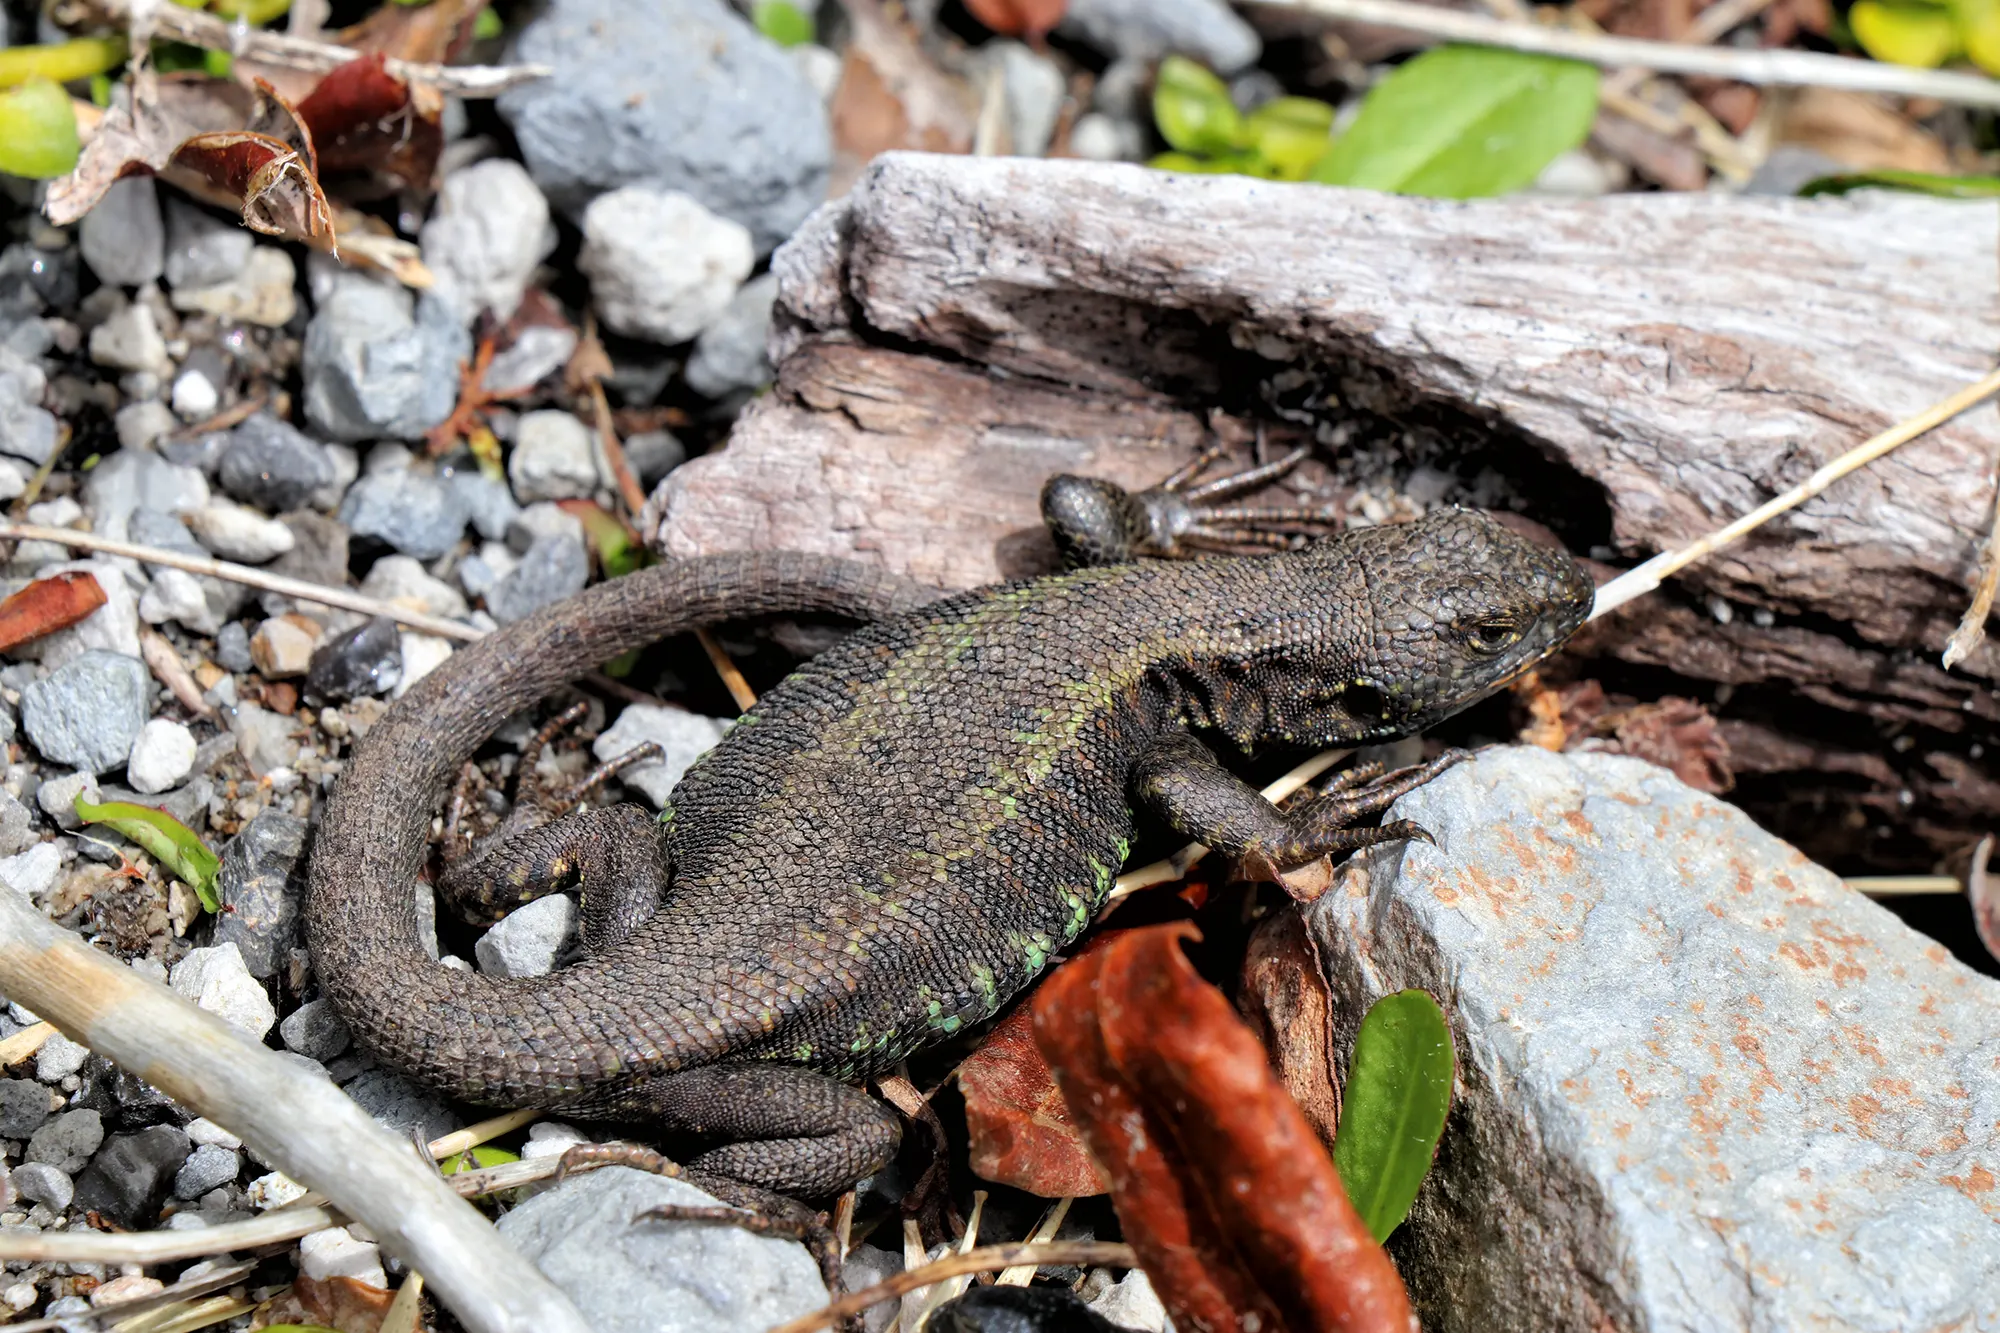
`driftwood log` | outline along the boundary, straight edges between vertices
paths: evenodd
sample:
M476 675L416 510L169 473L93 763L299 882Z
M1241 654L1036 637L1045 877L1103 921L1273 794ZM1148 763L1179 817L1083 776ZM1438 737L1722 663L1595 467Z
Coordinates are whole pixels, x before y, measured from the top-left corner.
M1063 469L1146 485L1187 457L1220 425L1244 438L1260 424L1316 433L1336 474L1345 449L1398 476L1448 477L1442 497L1516 510L1598 561L1624 565L1682 543L1755 506L1847 448L1984 374L2000 347L2000 222L1990 207L1897 196L1838 201L1671 195L1452 203L1089 164L889 154L779 252L778 388L744 415L726 448L670 473L648 508L648 538L669 554L776 545L877 557L898 571L952 587L1037 571L1054 558L1035 520L1040 481ZM2000 789L1984 756L2000 731L2000 651L1989 643L1952 673L1937 658L1964 607L1993 507L2000 424L1987 406L1913 443L1597 627L1582 646L1585 670L1636 696L1692 695L1721 717L1744 802L1843 868L1946 859L2000 814Z

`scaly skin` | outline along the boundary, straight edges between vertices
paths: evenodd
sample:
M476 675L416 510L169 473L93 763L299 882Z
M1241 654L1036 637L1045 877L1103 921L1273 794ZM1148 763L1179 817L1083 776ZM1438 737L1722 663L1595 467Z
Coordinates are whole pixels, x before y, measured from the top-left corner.
M1134 829L1134 799L1160 804L1169 823L1276 866L1319 856L1332 831L1275 812L1219 769L1193 784L1155 781L1189 734L1223 736L1237 746L1353 744L1413 733L1482 697L1563 642L1588 613L1591 583L1566 556L1533 545L1480 516L1452 510L1413 524L1359 531L1298 553L1115 565L967 592L870 624L776 687L675 789L657 841L627 813L551 824L533 851L583 873L588 959L549 976L513 982L444 969L419 953L411 895L431 814L456 768L500 722L601 661L689 625L760 612L817 608L874 616L914 605L922 592L862 565L803 556L711 557L646 571L588 591L462 650L391 709L357 750L317 836L309 908L310 944L322 984L360 1041L390 1064L466 1100L621 1118L642 1116L736 1140L695 1165L790 1191L832 1189L877 1164L894 1141L893 1126L824 1078L855 1079L993 1014L1087 926L1108 893ZM864 1145L836 1147L842 1119L877 1117Z

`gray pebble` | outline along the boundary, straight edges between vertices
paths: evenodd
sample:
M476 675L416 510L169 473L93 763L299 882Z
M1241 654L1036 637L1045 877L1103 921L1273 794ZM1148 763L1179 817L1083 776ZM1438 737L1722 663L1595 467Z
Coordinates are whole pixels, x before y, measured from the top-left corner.
M216 921L214 939L217 944L236 943L249 974L260 979L273 976L299 932L305 887L302 859L308 827L305 819L268 808L251 820L222 850L215 886L224 906Z
M0 788L0 858L17 855L38 842L34 813L4 788Z
M740 390L753 390L770 381L773 372L765 350L778 283L777 274L767 273L742 285L718 319L700 334L685 372L688 385L705 396L718 399Z
M136 286L154 281L164 273L166 237L156 186L151 174L128 176L115 181L78 224L80 248L84 261L106 286Z
M223 669L235 673L249 672L254 665L249 646L249 632L242 621L232 621L221 628L216 637L216 661Z
M315 430L337 441L357 441L382 437L413 440L448 417L457 399L459 363L471 357L470 339L451 306L435 298L420 298L413 313L407 294L367 279L348 274L338 279L309 324L301 356L307 418Z
M78 1072L90 1055L88 1048L58 1033L45 1042L36 1053L36 1078L44 1083L56 1083Z
M308 690L325 699L342 701L361 695L378 695L388 692L400 681L403 669L399 632L394 621L386 617L378 617L346 633L331 636L313 652L307 675Z
M138 658L93 648L65 664L23 692L22 723L33 746L51 761L97 774L122 767L148 717L151 682L146 667Z
M101 1114L94 1109L69 1110L50 1119L30 1137L24 1155L26 1161L50 1164L72 1174L82 1169L103 1142L105 1134Z
M1261 56L1261 41L1251 27L1222 0L1070 0L1058 29L1114 56L1151 61L1168 54L1183 54L1226 76L1252 65Z
M173 1184L175 1176L192 1151L190 1142L184 1131L169 1125L156 1125L136 1133L111 1136L76 1180L75 1207L96 1211L126 1227L150 1226Z
M166 202L166 246L164 273L169 288L204 288L235 279L248 263L254 246L254 235L235 221L227 221L179 197L170 195Z
M664 429L637 433L623 443L627 462L643 487L650 491L659 480L683 463L687 456L685 445L672 433Z
M25 1140L35 1133L47 1120L50 1114L50 1093L37 1082L24 1079L0 1079L0 1139Z
M330 1001L322 998L306 1002L286 1017L280 1025L280 1034L287 1048L323 1063L332 1060L347 1049L351 1041L349 1030L335 1011Z
M217 477L222 490L241 501L273 515L305 504L315 493L335 479L335 465L324 446L268 413L259 413L238 424L231 433L231 443L220 459Z
M214 1144L205 1144L196 1147L177 1170L172 1188L175 1197L185 1200L195 1200L212 1190L233 1182L241 1172L242 1160L237 1151Z
M574 936L577 922L576 902L564 894L551 894L516 908L484 934L476 943L475 955L480 971L491 976L515 978L545 975L554 969L558 958Z
M499 582L487 595L487 609L502 625L519 620L543 607L580 592L588 580L589 558L581 541L565 535L538 538L515 569Z
M509 525L522 510L506 483L480 474L476 469L466 468L450 474L449 483L459 496L463 507L476 531L484 540L495 541L503 539Z
M413 1129L427 1142L442 1136L457 1127L458 1121L446 1104L433 1093L403 1076L379 1070L372 1070L361 1074L345 1085L343 1091L379 1122L402 1137L409 1137Z
M0 346L0 452L38 464L46 460L54 449L57 437L56 417L41 405L47 388L47 375L38 363L5 346Z
M74 1194L74 1183L70 1175L55 1164L31 1160L12 1168L11 1181L16 1193L22 1198L46 1205L54 1212L60 1213L68 1207Z
M340 508L339 519L355 536L375 538L403 553L426 561L448 553L463 535L468 515L462 492L434 475L413 470L395 470L365 475L350 488Z

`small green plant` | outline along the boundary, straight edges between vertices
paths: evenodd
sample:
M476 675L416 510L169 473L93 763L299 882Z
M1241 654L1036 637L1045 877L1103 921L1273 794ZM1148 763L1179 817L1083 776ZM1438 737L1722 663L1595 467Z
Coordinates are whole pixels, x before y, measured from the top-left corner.
M88 824L103 823L149 852L164 867L194 890L204 908L211 912L220 910L220 902L214 886L220 860L193 831L164 811L127 802L90 803L79 792L73 804L78 817Z
M1432 1163L1450 1106L1456 1058L1448 1025L1436 1001L1424 991L1411 988L1382 998L1372 1005L1357 1034L1332 1154L1350 1200L1378 1243L1386 1240L1405 1218Z
M80 142L70 98L58 83L42 76L0 92L0 173L32 179L45 179L61 176L74 168L80 153Z
M1333 135L1334 111L1325 103L1297 97L1280 98L1245 116L1237 111L1224 84L1212 72L1177 56L1162 62L1153 94L1156 124L1173 150L1153 159L1154 167L1179 171L1236 173L1281 180L1305 180L1435 197L1462 198L1501 194L1527 186L1557 155L1583 142L1596 115L1598 71L1579 62L1480 47L1449 46L1428 51L1405 63L1370 91L1345 133Z
M1825 176L1812 180L1799 189L1799 196L1843 195L1855 190L1875 188L1957 199L1980 199L2000 197L2000 176L1951 176L1900 170L1878 170L1874 171Z
M1963 57L1989 74L2000 74L2000 0L1857 0L1847 14L1848 27L1859 46L1873 58L1889 63L1924 68L1936 67Z
M815 26L812 17L805 11L785 0L757 0L752 11L752 22L763 35L781 47L794 47L815 41Z

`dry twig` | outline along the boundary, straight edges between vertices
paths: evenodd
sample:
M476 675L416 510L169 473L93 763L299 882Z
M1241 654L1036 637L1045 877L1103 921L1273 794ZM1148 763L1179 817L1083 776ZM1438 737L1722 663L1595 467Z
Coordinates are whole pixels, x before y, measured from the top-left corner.
M944 1257L932 1263L897 1274L862 1291L845 1297L817 1311L772 1328L768 1333L810 1333L833 1325L836 1321L903 1294L955 1276L1001 1270L1018 1265L1083 1264L1130 1268L1136 1266L1136 1256L1128 1245L1105 1242L1060 1241L1039 1243L1019 1243L988 1246Z
M1512 23L1480 15L1401 0L1256 0L1259 4L1302 11L1332 19L1370 24L1440 41L1458 41L1570 58L1614 69L1633 67L1668 73L1708 76L1764 86L1825 87L1932 99L1967 106L2000 108L2000 81L1977 75L1913 68L1796 50L1740 50L1576 33L1538 25Z

